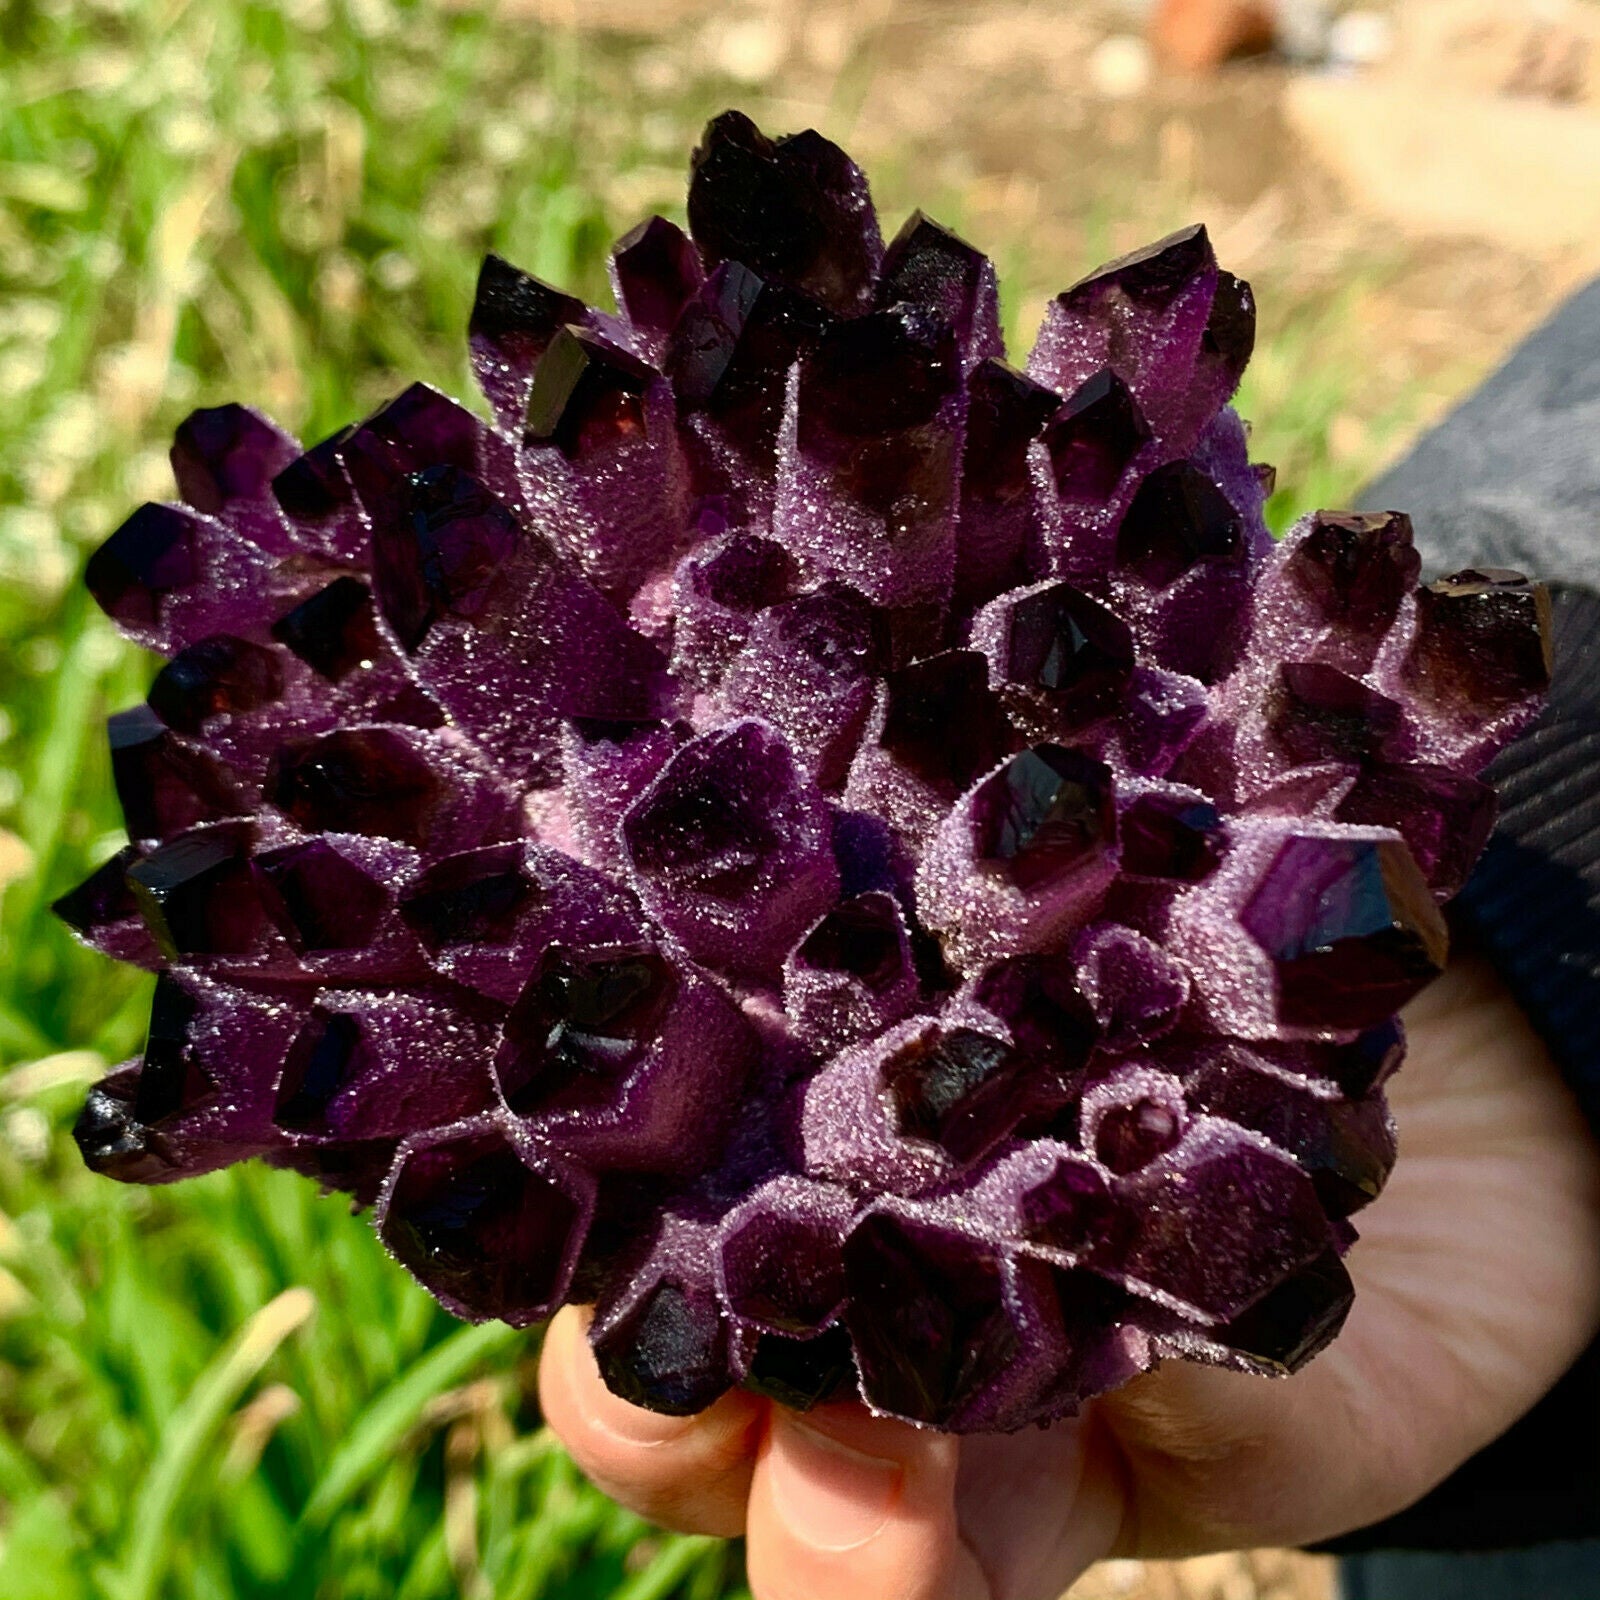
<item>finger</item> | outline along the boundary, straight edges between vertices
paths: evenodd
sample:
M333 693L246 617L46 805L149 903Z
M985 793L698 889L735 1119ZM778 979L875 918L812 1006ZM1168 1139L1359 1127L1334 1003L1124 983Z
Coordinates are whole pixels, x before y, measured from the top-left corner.
M754 1600L992 1600L992 1593L977 1563L958 1535L954 1505L959 1449L958 1440L872 1417L857 1404L825 1406L801 1417L777 1407L758 1456L750 1496L747 1529L747 1564Z
M753 1463L767 1408L762 1401L742 1391L731 1391L705 1411L691 1417L667 1417L629 1404L607 1390L587 1340L588 1313L569 1306L556 1316L546 1334L539 1369L539 1392L544 1416L583 1472L606 1493L648 1519L679 1531L734 1537L743 1531Z
M956 1490L958 1528L988 1580L997 1600L1056 1600L1093 1564L1110 1554L1117 1543L1128 1502L1124 1462L1092 1406L1083 1416L1009 1435L975 1435L962 1439Z

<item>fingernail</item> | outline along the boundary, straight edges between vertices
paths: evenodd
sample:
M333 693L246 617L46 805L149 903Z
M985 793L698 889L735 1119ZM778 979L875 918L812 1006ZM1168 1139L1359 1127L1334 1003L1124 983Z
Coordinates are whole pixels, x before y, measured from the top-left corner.
M646 1447L663 1445L682 1438L696 1424L697 1416L674 1416L658 1413L633 1405L609 1395L608 1400L597 1412L595 1420L608 1432L629 1445Z
M900 1462L866 1454L844 1445L787 1415L774 1423L774 1447L769 1459L771 1492L775 1505L796 1534L817 1549L847 1551L868 1541L882 1529L899 1499L904 1473Z

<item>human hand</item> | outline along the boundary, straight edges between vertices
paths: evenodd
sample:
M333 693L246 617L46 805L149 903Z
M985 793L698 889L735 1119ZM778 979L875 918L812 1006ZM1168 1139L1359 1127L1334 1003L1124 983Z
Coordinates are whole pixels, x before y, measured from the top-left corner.
M1175 1361L1090 1404L1081 1417L1016 1435L955 1438L872 1417L857 1404L823 1406L803 1417L736 1390L693 1419L666 1418L634 1408L606 1391L584 1337L585 1313L564 1310L549 1328L539 1382L546 1418L599 1486L651 1519L688 1531L747 1536L749 1577L756 1600L1052 1600L1093 1562L1108 1556L1169 1557L1225 1548L1306 1543L1375 1521L1411 1503L1528 1409L1588 1343L1600 1322L1600 1153L1541 1042L1489 966L1462 959L1408 1009L1409 1060L1390 1088L1402 1156L1384 1195L1359 1218L1362 1236L1348 1260L1357 1301L1340 1339L1299 1374L1280 1383Z

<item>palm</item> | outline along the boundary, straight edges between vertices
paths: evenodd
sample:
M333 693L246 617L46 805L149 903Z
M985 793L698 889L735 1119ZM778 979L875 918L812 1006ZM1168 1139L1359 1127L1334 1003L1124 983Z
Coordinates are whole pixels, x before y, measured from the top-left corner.
M690 1457L654 1490L667 1456L642 1457L595 1442L587 1421L610 1400L595 1394L575 1340L559 1340L570 1382L546 1373L546 1402L581 1460L619 1495L677 1524L731 1532L748 1520L752 1581L759 1600L828 1592L831 1600L903 1595L928 1600L1040 1600L1060 1593L1085 1565L1107 1554L1165 1555L1245 1545L1306 1542L1367 1523L1408 1504L1528 1408L1585 1345L1600 1317L1600 1158L1536 1036L1487 966L1462 961L1412 1007L1410 1060L1391 1090L1402 1155L1388 1190L1362 1219L1362 1239L1348 1258L1358 1299L1342 1337L1303 1372L1281 1384L1175 1362L1094 1404L1081 1420L1014 1436L941 1441L844 1410L823 1421L828 1433L867 1455L907 1462L898 1513L833 1571L836 1540L807 1543L804 1519L774 1486L797 1472L780 1458L792 1424L773 1425L743 1396L695 1426L705 1465ZM827 1479L829 1459L812 1454L803 1471ZM821 1482L816 1519L826 1521L829 1484ZM854 1465L842 1455L837 1501ZM666 1454L693 1449L693 1429Z

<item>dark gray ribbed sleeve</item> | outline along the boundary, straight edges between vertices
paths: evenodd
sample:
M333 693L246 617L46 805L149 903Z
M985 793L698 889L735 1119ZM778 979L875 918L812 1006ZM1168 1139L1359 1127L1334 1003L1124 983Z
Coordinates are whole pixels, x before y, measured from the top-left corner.
M1507 364L1360 499L1362 508L1402 508L1413 515L1426 567L1434 574L1476 565L1510 566L1552 581L1556 668L1549 704L1540 722L1499 757L1488 772L1501 793L1501 820L1489 850L1453 909L1462 930L1490 955L1544 1039L1595 1127L1600 1130L1600 286L1598 281L1574 298L1518 349ZM1600 1346L1595 1346L1530 1414L1413 1508L1324 1547L1336 1551L1400 1548L1477 1549L1600 1536Z

